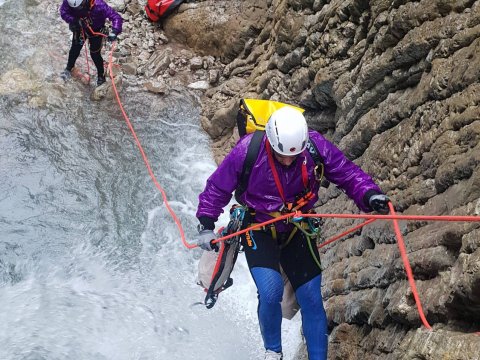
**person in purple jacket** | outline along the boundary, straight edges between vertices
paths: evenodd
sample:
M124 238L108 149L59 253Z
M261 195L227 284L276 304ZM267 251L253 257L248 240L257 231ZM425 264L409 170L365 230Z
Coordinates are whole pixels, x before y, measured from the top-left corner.
M69 28L73 34L71 47L69 53L67 65L61 76L65 80L71 77L71 72L80 53L86 37L89 41L90 45L90 55L97 69L97 86L101 85L105 83L104 66L104 61L101 55L102 43L103 37L93 33L98 33L103 31L107 18L112 22L112 29L107 38L109 42L116 41L117 35L121 33L123 20L120 15L102 0L63 0L60 10L60 14L62 19L69 24Z
M250 219L244 222L244 227L269 220L299 204L301 212L306 213L312 210L317 200L320 184L315 175L315 163L306 148L308 139L315 144L323 161L325 178L343 189L362 211L388 213L388 198L365 172L345 157L341 151L319 133L308 129L306 121L301 112L290 107L283 107L273 113L267 123L257 159L253 165L246 190L240 196L241 203L249 209ZM327 360L328 333L326 315L321 294L321 271L319 255L315 239L308 237L301 231L294 231L295 227L291 222L277 222L272 226L250 231L242 236L242 243L250 271L258 291L258 316L265 349L265 359L282 359L281 330L282 314L281 307L284 285L281 274L280 265L290 281L301 309L303 330L310 360ZM198 227L199 233L195 243L205 250L212 250L211 242L215 237L214 231L215 223L237 188L252 135L243 137L225 158L218 168L208 179L204 190L199 196L199 203L196 215L200 223ZM314 194L305 200L305 195L309 192Z

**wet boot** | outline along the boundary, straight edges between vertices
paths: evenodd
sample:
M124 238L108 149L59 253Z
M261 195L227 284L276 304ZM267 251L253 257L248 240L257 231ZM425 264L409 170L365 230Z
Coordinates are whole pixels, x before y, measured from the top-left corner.
M98 75L97 82L97 86L100 86L106 82L106 79L104 75Z
M70 70L66 69L60 73L60 77L65 81L70 80L72 76L71 69Z

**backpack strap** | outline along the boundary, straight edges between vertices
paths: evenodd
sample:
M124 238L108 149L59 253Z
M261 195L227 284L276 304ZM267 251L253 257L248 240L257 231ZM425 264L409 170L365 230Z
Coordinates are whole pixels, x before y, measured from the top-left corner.
M314 142L313 143L310 139L307 141L307 145L306 148L308 152L311 156L314 161L315 165L316 163L315 176L316 176L318 181L320 181L320 186L325 188L329 188L330 183L328 180L323 177L323 170L324 166L323 164L323 160L319 152L317 147ZM322 173L318 174L319 170Z
M248 148L242 171L237 188L235 192L235 198L237 202L241 204L240 197L246 190L248 185L250 175L254 164L258 156L260 148L264 135L265 131L258 130L254 132L249 145Z
M236 122L237 120L237 127L239 134L240 138L241 138L247 134L246 126L247 124L247 118L248 116L252 116L247 107L245 103L244 99L241 99L239 105L239 109L238 107Z

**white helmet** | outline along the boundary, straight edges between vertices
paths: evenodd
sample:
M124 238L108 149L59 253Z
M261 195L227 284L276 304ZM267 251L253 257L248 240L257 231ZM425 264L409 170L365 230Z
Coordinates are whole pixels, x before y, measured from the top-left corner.
M299 110L289 107L282 107L273 113L267 123L265 129L267 137L273 149L278 153L282 155L291 156L297 155L304 151L306 147L308 139L308 127L305 119L303 115Z
M73 8L76 8L80 6L84 1L85 0L67 0L69 6Z

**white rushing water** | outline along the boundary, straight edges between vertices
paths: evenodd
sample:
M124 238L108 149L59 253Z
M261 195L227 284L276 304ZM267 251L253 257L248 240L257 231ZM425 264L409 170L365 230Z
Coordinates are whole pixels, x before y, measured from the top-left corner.
M0 360L126 359L211 360L219 359L246 360L263 358L262 343L256 317L256 293L242 254L233 275L234 286L221 294L216 306L211 311L193 303L204 300L203 290L194 283L200 250L187 250L181 243L178 230L148 174L140 155L114 101L89 102L90 88L76 82L63 83L55 75L63 69L68 48L68 31L55 12L61 2L25 0L14 2L0 0L0 52L0 159ZM122 98L160 184L164 187L171 205L179 217L189 239L195 234L195 212L199 193L215 166L210 153L209 140L199 126L199 105L185 93L162 99L135 88L121 93ZM284 332L286 359L292 359L300 338L298 317L285 323ZM224 225L229 219L224 215L218 225ZM16 79L16 88L9 80Z

